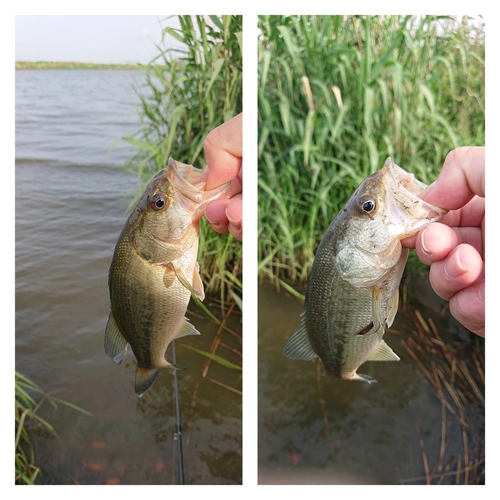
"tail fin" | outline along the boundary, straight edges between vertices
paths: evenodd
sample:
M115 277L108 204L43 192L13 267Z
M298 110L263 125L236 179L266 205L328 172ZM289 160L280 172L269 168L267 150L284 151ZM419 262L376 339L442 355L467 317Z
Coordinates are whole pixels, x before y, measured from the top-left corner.
M159 372L159 368L149 369L141 368L138 366L136 367L135 384L135 390L136 394L140 397L151 387L157 376Z

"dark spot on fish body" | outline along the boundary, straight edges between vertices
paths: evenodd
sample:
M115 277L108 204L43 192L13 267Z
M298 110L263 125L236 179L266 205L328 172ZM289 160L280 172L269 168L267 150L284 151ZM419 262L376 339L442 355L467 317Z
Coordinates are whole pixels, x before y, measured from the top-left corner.
M370 322L368 325L358 332L358 335L364 335L370 331L373 327L374 326L373 322Z

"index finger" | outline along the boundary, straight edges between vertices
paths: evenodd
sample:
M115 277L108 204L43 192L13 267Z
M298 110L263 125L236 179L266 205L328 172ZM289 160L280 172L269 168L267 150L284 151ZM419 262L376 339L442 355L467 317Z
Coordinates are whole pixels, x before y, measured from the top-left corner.
M451 151L447 156L442 169L437 180L421 193L420 197L429 203L450 210L454 210L464 206L476 195L483 197L485 196L485 184L484 180L485 164L485 147L461 147Z
M208 170L205 189L210 190L234 179L240 170L242 162L242 112L231 119L211 131L207 136L204 143L205 158L207 165L206 170Z

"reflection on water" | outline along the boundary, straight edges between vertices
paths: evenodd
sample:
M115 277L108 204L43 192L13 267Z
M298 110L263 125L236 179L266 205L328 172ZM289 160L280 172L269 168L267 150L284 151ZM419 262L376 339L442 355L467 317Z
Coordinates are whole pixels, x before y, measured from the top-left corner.
M262 286L259 292L259 484L425 484L426 478L444 484L454 483L456 477L448 472L463 468L466 456L469 464L480 462L484 455L484 406L474 398L465 404L467 415L465 425L457 419L458 410L437 395L404 345L416 327L403 312L399 313L393 326L385 335L385 340L401 358L400 362L369 362L363 365L363 372L378 380L376 384L335 380L322 375L323 367L319 361L306 362L288 359L281 354L283 344L298 325L302 304L296 299ZM449 321L442 318L438 310L424 308L419 302L411 301L411 309L419 308L424 317L432 316L442 335L462 357L467 356L477 339L471 335L472 344L449 337ZM473 477L484 483L484 462ZM467 442L462 441L466 424ZM478 383L483 395L485 385ZM426 289L426 296L433 295Z

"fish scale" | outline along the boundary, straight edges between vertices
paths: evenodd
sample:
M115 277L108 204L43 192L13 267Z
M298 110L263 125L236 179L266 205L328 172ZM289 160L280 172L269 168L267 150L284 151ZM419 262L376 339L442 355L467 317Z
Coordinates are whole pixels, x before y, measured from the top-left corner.
M315 351L324 353L322 360L327 373L340 373L343 366L360 365L364 353L370 349L363 348L364 344L371 345L371 335L376 335L376 330L353 338L353 342L349 342L349 331L359 332L372 322L372 289L355 287L344 281L337 272L333 257L334 253L318 249L318 257L314 262L308 287L308 303L319 304L311 311L308 307L307 322L307 331L319 333L309 337ZM325 242L326 246L331 244L329 237ZM343 293L336 293L339 289Z
M285 344L282 354L293 359L308 360L320 357L328 375L337 379L373 381L369 376L357 374L357 369L367 360L381 361L400 360L383 339L385 328L391 325L397 311L399 295L399 286L407 259L409 249L402 249L401 239L412 236L432 222L442 219L447 211L426 203L417 196L427 187L387 158L383 168L363 181L328 228L319 245L308 280L305 302L300 324Z

